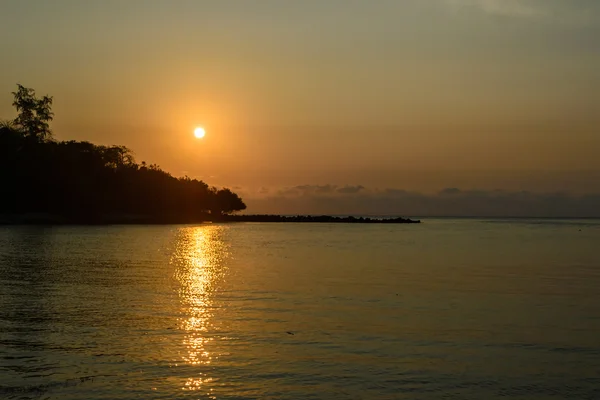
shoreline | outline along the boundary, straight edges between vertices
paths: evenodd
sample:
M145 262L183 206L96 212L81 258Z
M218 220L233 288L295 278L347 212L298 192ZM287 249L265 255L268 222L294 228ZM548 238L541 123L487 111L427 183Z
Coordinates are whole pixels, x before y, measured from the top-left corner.
M289 216L264 214L248 215L227 215L213 216L207 215L200 217L168 216L162 216L158 217L138 215L107 215L79 217L40 213L0 215L0 225L47 225L51 226L72 225L157 225L213 223L259 222L268 223L320 223L387 224L410 224L421 223L421 221L400 217L389 217L385 218L344 216L316 215L303 215Z

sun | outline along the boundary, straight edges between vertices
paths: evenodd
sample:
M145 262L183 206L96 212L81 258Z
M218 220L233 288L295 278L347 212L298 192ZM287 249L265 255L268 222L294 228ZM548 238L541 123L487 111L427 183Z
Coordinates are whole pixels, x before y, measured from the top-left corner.
M204 128L200 127L197 127L194 131L194 136L199 139L204 137L206 133Z

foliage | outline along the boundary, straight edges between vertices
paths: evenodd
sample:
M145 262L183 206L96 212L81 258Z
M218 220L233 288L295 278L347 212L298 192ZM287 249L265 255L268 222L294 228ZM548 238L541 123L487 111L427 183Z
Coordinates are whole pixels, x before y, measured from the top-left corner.
M48 140L52 138L52 133L49 126L49 122L53 119L54 114L51 109L53 98L48 96L44 96L40 99L37 98L34 90L18 84L18 88L16 92L12 92L14 98L13 105L19 114L13 123L25 136L40 141Z
M174 177L154 164L148 165L144 162L138 165L130 149L123 146L101 146L83 141L59 141L41 140L49 136L31 134L39 131L23 129L26 118L17 123L0 125L0 212L10 214L33 213L44 213L63 216L69 221L100 222L112 218L120 220L127 216L153 222L189 222L207 219L245 209L245 205L238 195L227 189L216 189L197 179Z

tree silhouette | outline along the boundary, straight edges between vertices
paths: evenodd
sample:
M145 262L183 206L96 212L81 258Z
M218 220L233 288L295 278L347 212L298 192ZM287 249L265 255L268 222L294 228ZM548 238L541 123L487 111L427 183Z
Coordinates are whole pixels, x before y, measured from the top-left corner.
M52 98L47 96L40 100L36 98L34 90L18 85L14 104L20 114L15 121L0 123L0 211L0 215L44 214L62 221L91 223L100 222L192 222L210 219L216 220L224 215L247 208L239 196L228 189L211 188L204 182L187 177L176 178L155 164L137 163L131 150L124 146L100 146L86 141L52 141L49 125L53 115L51 111Z
M18 113L18 117L14 120L14 124L25 136L38 141L44 141L52 138L52 133L49 126L49 122L53 119L54 114L51 109L53 98L48 96L44 96L40 99L37 98L33 89L17 84L18 88L16 92L12 92L14 98L13 105L16 109Z
M211 210L213 213L228 214L234 211L246 209L246 206L240 197L235 193L233 193L229 188L225 188L219 190L215 192L215 203Z

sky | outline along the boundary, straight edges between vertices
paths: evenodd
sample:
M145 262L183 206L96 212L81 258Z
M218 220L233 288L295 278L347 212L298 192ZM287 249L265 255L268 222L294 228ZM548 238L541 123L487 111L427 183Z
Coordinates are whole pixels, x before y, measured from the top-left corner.
M600 208L591 195L600 194L600 1L594 0L262 0L167 0L90 1L0 0L0 119L14 118L11 93L18 83L54 97L55 119L52 126L56 139L127 145L139 160L157 164L174 175L200 178L211 185L229 187L241 194L252 212L331 212L337 210L367 214L385 213L473 214L478 200L486 213L512 214L546 212L552 214L586 215ZM193 137L193 129L202 125L208 134L201 141ZM399 200L400 193L415 201ZM425 198L434 203L424 210Z

